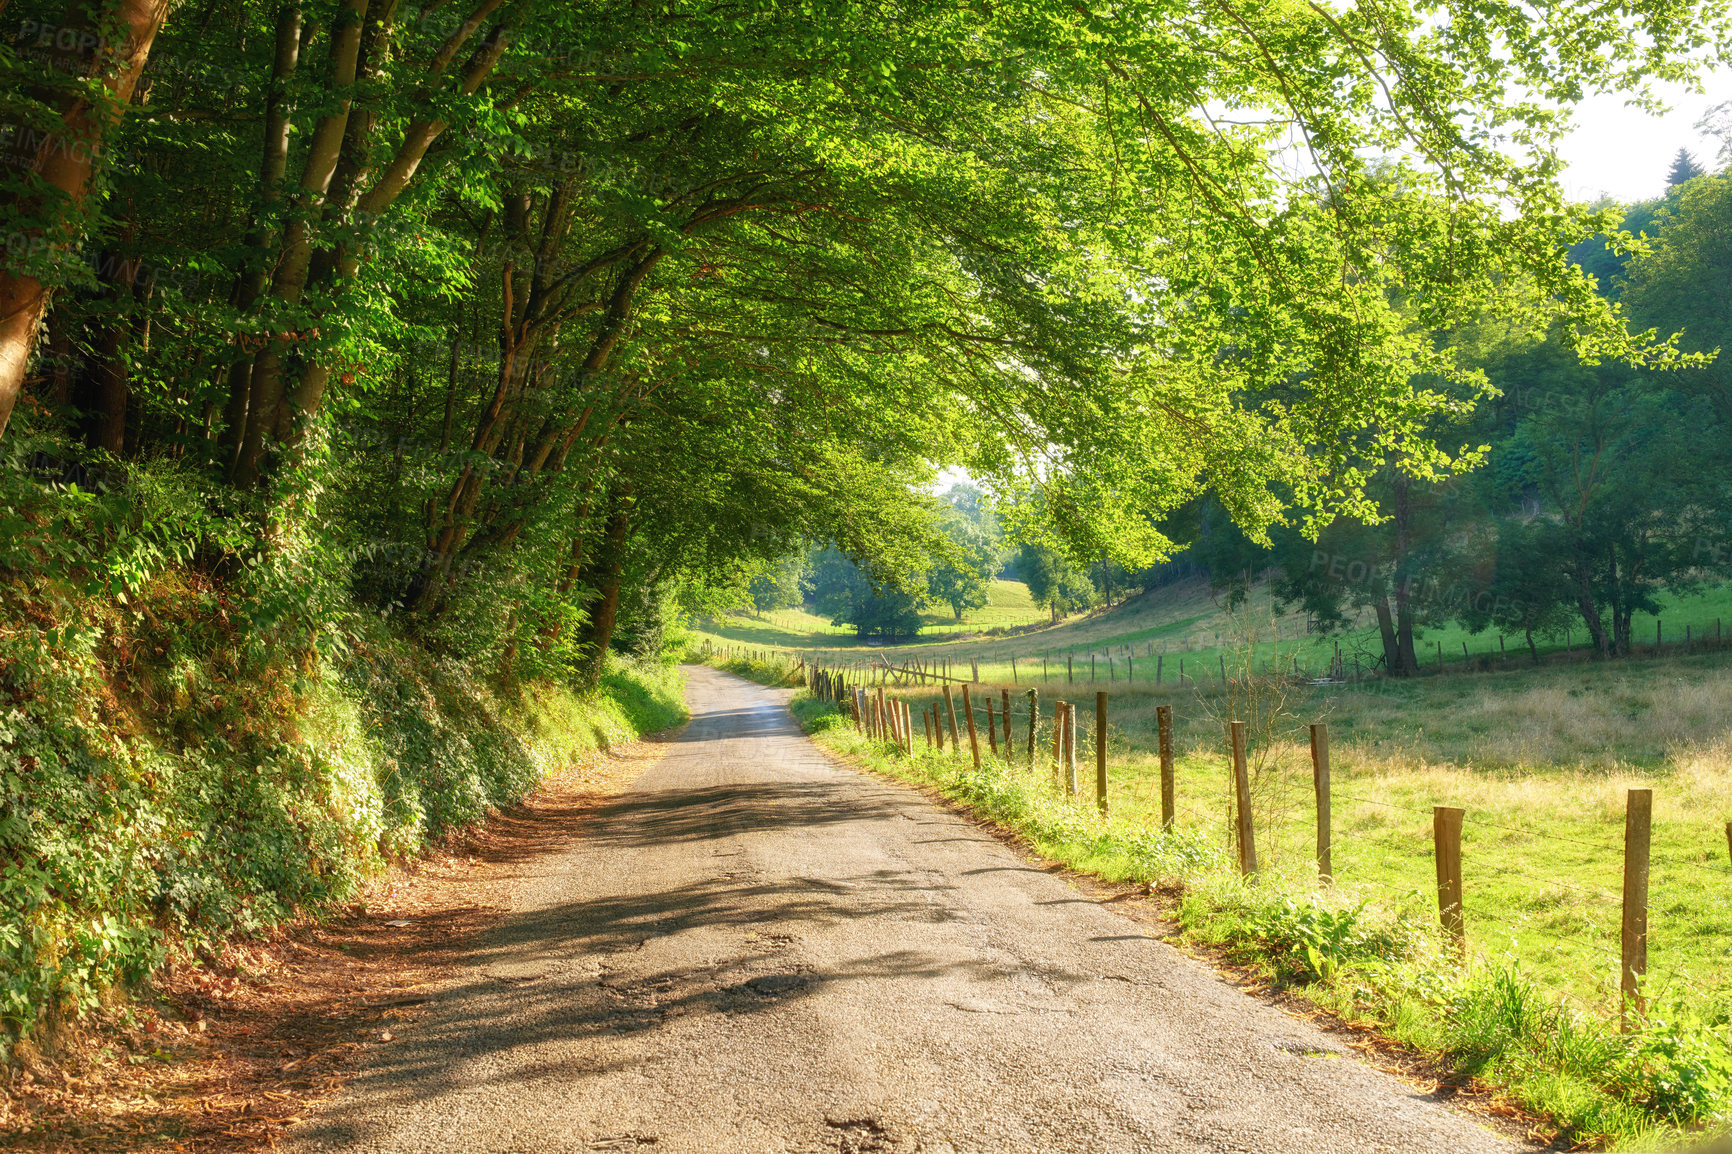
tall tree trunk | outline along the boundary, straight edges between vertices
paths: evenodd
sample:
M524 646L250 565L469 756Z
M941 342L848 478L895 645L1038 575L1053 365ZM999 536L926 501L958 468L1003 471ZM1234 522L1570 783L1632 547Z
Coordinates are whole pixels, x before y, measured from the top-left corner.
M1606 629L1594 597L1590 570L1585 562L1579 560L1573 569L1576 588L1578 609L1590 634L1594 648L1602 658L1609 657L1611 652L1611 639Z
M131 297L139 265L139 259L124 260L118 253L109 253L104 261L104 268L113 268L113 275L104 293L114 312L104 320L97 337L93 369L96 408L90 441L93 447L119 455L124 451L129 385L129 349L133 323L123 307Z
M1395 636L1400 667L1399 676L1413 676L1420 671L1414 644L1413 581L1406 571L1409 550L1412 513L1411 481L1397 469L1394 480L1392 516L1395 530Z
M376 217L389 209L409 186L429 148L448 128L445 120L436 117L411 122L394 155L356 206L362 217ZM278 417L278 436L297 445L308 420L318 412L330 380L330 367L319 357L307 359ZM515 6L476 49L462 75L458 89L463 97L472 96L492 73L508 45L518 10ZM331 266L321 269L316 283L345 282L353 279L360 267L360 253L352 247L337 253ZM491 12L500 0L483 0L480 11ZM444 72L443 65L430 69L430 79L436 79ZM357 169L357 179L364 179L371 166ZM386 0L394 13L396 0ZM471 16L475 28L479 26L479 17Z
M71 319L66 308L62 305L51 309L48 320L48 347L51 388L50 402L55 408L64 409L72 402L76 360L70 329Z
M312 133L296 199L296 210L284 228L281 249L271 281L271 295L287 307L297 305L302 298L313 253L313 238L340 156L352 100L344 94L320 120ZM272 337L254 362L248 400L248 417L230 480L238 487L248 487L258 482L270 438L277 436L290 343L281 336ZM332 28L330 92L350 93L355 82L368 0L345 0L339 24Z
M1402 675L1410 676L1420 672L1414 641L1414 614L1412 606L1410 587L1404 582L1397 585L1396 596L1395 633Z
M52 198L48 202L61 218L45 231L32 231L26 251L66 248L80 239L70 234L73 216L80 210L87 195L95 165L108 136L130 99L168 9L167 0L116 0L111 7L94 8L95 0L72 0L59 30L94 31L107 24L125 30L118 42L109 35L73 35L74 53L50 66L76 78L101 78L103 96L93 103L72 87L57 104L64 131L51 134L28 161L17 166L36 172ZM47 304L50 287L26 271L0 267L0 437L4 432L22 389L26 368L37 341L39 323ZM35 215L43 206L31 206Z
M285 4L278 14L272 72L266 105L259 187L259 204L247 242L249 266L243 270L236 289L234 305L243 314L251 310L262 297L270 281L274 227L273 218L281 199L289 152L292 107L288 102L287 87L298 66L304 17L298 4ZM229 393L225 413L224 445L228 451L228 467L232 469L243 445L250 404L253 358L251 352L237 356L229 367Z
M1631 574L1620 570L1615 546L1608 546L1608 585L1610 589L1610 604L1613 620L1613 652L1618 656L1628 656L1632 651L1632 606L1633 593L1630 580Z
M615 629L619 600L619 588L623 569L631 515L629 494L622 492L615 495L613 508L586 584L596 589L598 593L589 606L589 618L585 625L582 640L583 657L580 674L583 685L591 687L597 684L604 670L606 654Z

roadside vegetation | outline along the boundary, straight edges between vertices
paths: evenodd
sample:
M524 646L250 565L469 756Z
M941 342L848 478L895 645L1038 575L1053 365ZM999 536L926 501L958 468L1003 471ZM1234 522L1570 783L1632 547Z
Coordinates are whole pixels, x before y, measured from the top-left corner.
M515 802L581 753L618 744L684 719L681 678L666 660L610 655L593 688L561 675L558 652L503 669L489 646L490 630L458 617L436 632L415 632L352 597L340 558L307 541L247 570L236 563L257 545L231 523L204 515L183 473L141 468L105 492L45 491L7 480L0 581L0 747L5 757L0 883L0 1059L11 1060L20 1046L52 1047L57 1032L107 998L143 984L166 962L201 965L235 939L256 936L287 920L336 910L354 898L365 878ZM46 554L57 558L52 571L28 563Z
M1033 771L1028 768L1026 697L1013 695L1012 756L989 754L984 700L1003 701L998 686L974 686L982 766L974 768L965 731L960 752L929 747L921 711L943 700L928 689L891 688L914 711L914 755L866 738L833 704L797 694L794 713L819 742L878 771L941 790L946 796L1023 837L1042 855L1107 879L1142 882L1171 896L1183 939L1262 973L1268 982L1350 1022L1368 1024L1547 1118L1571 1144L1659 1150L1732 1122L1732 851L1732 755L1723 720L1732 702L1732 657L1720 654L1607 669L1563 667L1501 675L1459 675L1364 687L1297 687L1253 729L1254 825L1261 870L1242 878L1228 825L1232 772L1216 717L1246 700L1224 701L1218 688L1118 691L1109 696L1109 817L1099 816L1093 789L1092 692L1078 692L1081 792L1067 798L1051 757L1051 699L1043 694ZM1620 1030L1619 927L1624 790L1637 785L1656 791L1646 1016L1631 1033ZM1469 960L1458 962L1439 926L1430 808L1439 803L1467 810L1463 849ZM1315 806L1305 724L1319 719L1331 726L1333 880L1321 881L1315 859ZM1176 715L1176 821L1163 831L1154 709L1168 704ZM775 681L774 657L756 663L762 681Z

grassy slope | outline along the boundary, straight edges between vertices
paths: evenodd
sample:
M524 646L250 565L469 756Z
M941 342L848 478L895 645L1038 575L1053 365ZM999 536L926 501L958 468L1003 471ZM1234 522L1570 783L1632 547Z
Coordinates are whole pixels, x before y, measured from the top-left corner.
M1035 627L1046 619L1037 608L1003 605L1004 618L994 606L968 614L961 626L935 616L916 644L871 648L876 659L948 661L955 667L979 660L983 679L1011 681L1014 656L1017 682L1052 684L1062 680L1066 656L1079 671L1094 657L1098 679L1121 684L1130 673L1137 683L1219 677L1220 664L1250 642L1261 660L1281 659L1318 674L1328 669L1339 646L1344 668L1371 670L1382 651L1376 630L1368 626L1331 639L1307 636L1303 614L1276 614L1265 586L1256 589L1244 607L1229 612L1199 579L1163 587L1113 608L1010 636L983 636L991 627ZM709 623L701 631L716 643L782 648L843 662L862 646L848 630L799 611L779 611L760 621L740 617ZM1453 625L1423 629L1417 644L1422 667L1436 670L1440 646L1444 672L1495 664L1517 667L1529 662L1524 639L1487 632L1475 635ZM1688 626L1694 640L1720 634L1732 643L1732 585L1723 585L1681 598L1665 595L1661 620L1668 653L1676 652ZM1537 639L1538 654L1546 660L1587 659L1586 636L1578 627L1567 638ZM1648 652L1655 635L1655 617L1638 613L1632 626L1640 655ZM1020 583L995 582L995 589L1009 586L1027 593Z
M855 637L851 627L831 624L828 619L797 609L770 610L760 615L742 614L704 621L696 631L699 638L708 638L716 645L738 645L801 649L846 649L867 648L866 644ZM961 623L945 607L936 607L922 615L922 636L975 636L987 630L1023 627L1047 621L1047 614L1034 605L1026 587L1022 582L994 580L989 587L987 606L966 612Z
M0 852L15 864L0 874L0 1057L15 1043L82 1014L110 987L143 981L166 959L199 955L293 916L341 905L390 857L406 854L521 797L547 773L579 754L676 723L685 716L679 674L669 665L612 666L597 692L581 696L556 685L499 686L453 658L432 656L363 614L352 618L344 656L263 644L247 630L233 594L171 568L123 604L97 599L74 603L0 598L0 743Z
M1533 981L1588 1011L1608 1015L1616 1009L1624 792L1635 785L1655 789L1650 957L1656 997L1680 996L1716 1020L1732 1019L1732 871L1724 825L1732 819L1732 658L1714 654L1610 669L1564 666L1516 673L1436 677L1394 687L1328 689L1294 700L1252 755L1266 755L1265 783L1256 809L1260 853L1267 868L1311 878L1316 814L1304 724L1327 719L1332 733L1334 867L1343 891L1380 902L1434 911L1431 807L1451 804L1467 809L1464 849L1470 936L1477 951L1518 957ZM1214 690L1120 688L1110 695L1110 799L1114 810L1148 826L1160 820L1155 707L1173 706L1177 733L1177 826L1226 845L1230 779L1215 716L1223 708ZM1026 758L1027 701L1012 696L1014 747ZM1092 751L1092 694L1084 690L1081 750ZM942 700L930 691L905 691L915 715ZM1051 711L1043 708L1043 741Z

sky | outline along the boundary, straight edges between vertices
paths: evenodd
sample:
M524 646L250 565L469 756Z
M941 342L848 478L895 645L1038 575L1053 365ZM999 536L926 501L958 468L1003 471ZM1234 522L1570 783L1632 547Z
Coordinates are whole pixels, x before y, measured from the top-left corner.
M1567 165L1562 184L1570 196L1591 202L1604 193L1625 204L1662 195L1672 160L1680 146L1690 151L1705 170L1717 168L1718 140L1698 134L1694 125L1710 107L1732 100L1732 73L1721 72L1707 78L1704 94L1694 94L1676 85L1661 86L1661 93L1672 110L1660 117L1626 106L1621 96L1592 96L1577 107L1575 131L1566 139L1559 153Z

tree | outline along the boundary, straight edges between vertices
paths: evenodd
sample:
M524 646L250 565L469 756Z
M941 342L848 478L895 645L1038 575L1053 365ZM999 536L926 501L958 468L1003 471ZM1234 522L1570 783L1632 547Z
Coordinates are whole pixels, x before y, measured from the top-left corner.
M951 605L956 621L961 622L965 611L987 605L991 577L996 567L996 550L991 540L960 513L952 512L939 518L939 526L943 539L941 551L933 557L928 574L927 594L934 602Z
M4 435L21 390L49 296L60 281L77 278L81 270L69 252L89 227L88 196L113 139L113 131L131 98L168 11L168 0L124 0L100 6L96 0L72 0L59 20L26 19L6 63L15 65L20 58L33 65L35 112L0 126L6 141L6 168L15 175L0 187L0 220L6 221L6 260L0 263L0 437ZM17 117L17 102L8 109Z
M1728 19L1704 0L1637 0L1615 11L1554 4L1513 11L1490 43L1469 0L1426 15L1336 8L1208 9L1177 27L1164 7L911 5L894 11L831 0L738 9L518 0L412 10L366 0L231 6L164 25L144 9L83 5L84 18L131 30L72 74L14 42L4 46L9 160L0 187L11 297L0 336L0 406L26 377L6 442L80 469L174 460L272 565L312 546L370 551L354 592L409 612L432 634L453 616L514 661L533 652L586 678L668 582L723 582L812 540L832 541L885 582L911 578L932 550L924 509L937 471L960 467L1067 554L1140 568L1172 552L1165 518L1209 490L1253 541L1289 520L1315 531L1341 515L1371 520L1376 470L1392 466L1422 485L1461 459L1436 437L1463 405L1467 364L1450 343L1430 338L1495 303L1525 332L1556 322L1600 358L1675 364L1670 348L1631 335L1561 248L1617 222L1567 204L1552 174L1552 101L1580 87L1640 88L1648 70L1683 79L1699 67L1688 51ZM99 139L103 155L65 181L32 167L40 149ZM1311 172L1289 179L1272 159L1298 137L1311 143ZM42 28L63 22L57 0L21 0L7 11ZM1088 598L1059 580L1054 613ZM1222 107L1247 110L1262 123L1223 126ZM1486 147L1513 132L1532 149Z
M832 546L820 551L813 559L809 587L814 608L830 617L833 624L852 626L858 638L879 638L890 641L904 640L915 636L921 628L920 610L922 597L904 587L876 581L867 571Z
M1668 187L1675 188L1697 177L1705 175L1705 172L1686 149L1680 148L1672 161L1668 174Z
M1545 395L1549 403L1512 408L1513 421L1488 480L1493 487L1493 510L1501 519L1497 541L1499 564L1514 566L1513 575L1500 583L1535 612L1547 611L1564 588L1602 658L1630 653L1632 615L1659 610L1658 593L1689 591L1720 558L1732 493L1723 479L1732 460L1724 427L1707 401L1666 387L1671 381L1613 366L1581 367L1558 342L1515 354L1494 368L1509 394Z
M1048 609L1054 624L1070 613L1086 610L1093 604L1095 590L1086 575L1061 553L1047 546L1026 543L1021 546L1018 556L1018 574L1027 585L1036 604Z
M1670 195L1656 215L1652 250L1629 263L1624 301L1639 323L1681 330L1680 347L1691 352L1711 355L1720 350L1711 363L1677 372L1671 387L1706 397L1727 427L1732 427L1732 362L1725 350L1732 350L1732 176L1724 175L1692 181Z
M1103 558L1089 567L1087 575L1092 585L1099 593L1104 603L1109 606L1117 603L1123 599L1132 583L1131 578L1122 565L1111 558Z
M749 592L754 610L760 615L769 611L796 607L804 602L807 571L807 559L804 553L795 553L766 565L760 573L752 578L749 584Z
M1539 659L1536 637L1552 637L1564 631L1577 614L1577 599L1568 577L1554 561L1563 545L1562 526L1551 518L1517 512L1504 515L1475 533L1452 558L1459 568L1454 583L1472 592L1461 600L1456 619L1474 634L1490 627L1522 636L1536 665Z

